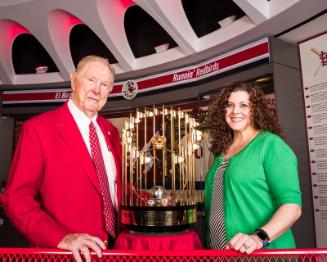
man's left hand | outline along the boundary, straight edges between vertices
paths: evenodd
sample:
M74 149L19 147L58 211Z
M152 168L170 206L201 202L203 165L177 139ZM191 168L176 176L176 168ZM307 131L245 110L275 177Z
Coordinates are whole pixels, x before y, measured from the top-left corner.
M76 262L82 262L81 254L82 255L83 255L85 259L86 262L91 262L91 258L90 249L94 251L100 259L102 256L102 249L103 249L107 248L105 244L100 238L86 234L67 234L61 241L58 245L57 247L62 249L71 250Z

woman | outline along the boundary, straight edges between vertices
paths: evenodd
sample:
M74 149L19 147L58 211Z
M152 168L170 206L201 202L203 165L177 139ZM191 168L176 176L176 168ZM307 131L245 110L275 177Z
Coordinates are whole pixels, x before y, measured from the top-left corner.
M242 82L236 82L222 89L217 99L210 108L209 122L212 126L210 133L212 141L212 150L216 157L214 162L206 178L205 187L205 204L208 247L212 249L230 249L249 254L255 250L266 247L271 248L291 248L296 246L290 228L301 215L301 193L299 187L297 168L297 159L293 152L279 136L280 129L265 103L262 91L255 88L253 84Z

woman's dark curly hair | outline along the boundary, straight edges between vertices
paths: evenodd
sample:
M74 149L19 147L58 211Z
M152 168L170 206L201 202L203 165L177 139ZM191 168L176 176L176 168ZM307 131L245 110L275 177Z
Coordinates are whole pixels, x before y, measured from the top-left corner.
M281 135L281 129L274 116L264 100L264 94L262 90L255 87L254 83L242 82L235 82L222 88L219 93L217 98L210 107L208 117L207 119L209 128L209 132L211 140L211 150L215 156L222 154L226 148L230 145L233 139L233 131L227 124L225 120L225 110L231 93L237 91L246 91L249 95L250 104L252 116L252 122L256 130L264 130L269 131L278 135Z

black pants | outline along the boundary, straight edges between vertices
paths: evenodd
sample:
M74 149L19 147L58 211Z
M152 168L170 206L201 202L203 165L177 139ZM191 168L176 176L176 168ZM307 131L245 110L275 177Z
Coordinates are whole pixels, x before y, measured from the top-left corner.
M115 242L115 238L113 238L109 233L108 235L108 249L113 249L114 247Z

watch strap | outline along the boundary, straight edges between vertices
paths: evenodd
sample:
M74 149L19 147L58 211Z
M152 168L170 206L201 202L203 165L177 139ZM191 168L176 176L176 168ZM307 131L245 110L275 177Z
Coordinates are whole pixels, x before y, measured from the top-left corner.
M260 228L261 229L256 229L255 232L256 235L261 239L263 244L263 248L267 247L270 243L270 238L266 231Z

